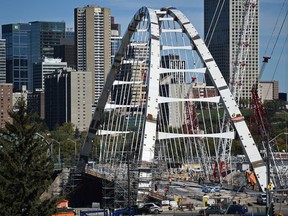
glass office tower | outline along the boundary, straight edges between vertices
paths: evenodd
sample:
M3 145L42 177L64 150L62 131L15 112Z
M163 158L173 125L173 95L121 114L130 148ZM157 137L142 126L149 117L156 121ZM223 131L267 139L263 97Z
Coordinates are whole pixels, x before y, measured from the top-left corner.
M57 22L35 21L36 22L25 23L21 23L2 25L2 38L6 40L6 51L7 83L13 83L13 92L22 92L22 86L26 84L28 91L32 92L33 88L33 63L41 62L44 57L53 58L54 52L54 46L60 44L60 39L65 37L65 22Z
M52 58L54 57L54 46L60 44L60 40L61 38L65 38L65 22L50 22L37 21L33 22L30 22L31 26L31 48L32 54L31 58L33 63L41 61L43 57Z
M6 40L6 77L7 83L13 83L13 92L21 92L23 84L29 88L29 72L31 69L31 65L29 61L30 53L30 24L26 23L18 23L12 24L2 25L2 38Z

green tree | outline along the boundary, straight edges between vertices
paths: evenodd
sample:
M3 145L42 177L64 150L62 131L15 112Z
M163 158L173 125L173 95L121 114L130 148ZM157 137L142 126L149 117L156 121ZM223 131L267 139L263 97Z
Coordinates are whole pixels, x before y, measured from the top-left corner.
M55 130L51 131L50 132L48 137L47 138L52 145L53 145L53 149L54 159L57 160L58 150L58 146L60 143L61 155L61 159L64 164L64 166L70 166L74 164L74 150L75 152L74 143L76 141L74 138L74 131L73 124L71 123L64 123L63 125L59 126L56 127ZM79 152L79 145L81 145L77 143L77 152Z
M13 111L9 111L9 114L13 121L13 123L6 122L5 128L0 130L0 204L0 215L3 216L34 215L51 216L55 208L56 199L52 198L40 201L40 197L43 192L47 190L52 181L53 167L49 154L49 144L40 138L42 137L36 134L41 130L41 125L34 122L32 116L27 114L27 108L25 104L25 100L22 97L15 106Z

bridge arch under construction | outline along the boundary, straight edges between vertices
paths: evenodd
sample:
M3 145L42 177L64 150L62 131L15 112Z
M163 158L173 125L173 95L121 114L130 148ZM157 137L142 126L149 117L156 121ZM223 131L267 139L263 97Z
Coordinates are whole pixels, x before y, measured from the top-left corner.
M81 151L79 166L82 170L91 157L92 151L96 156L95 167L93 167L100 177L107 180L106 186L107 190L103 192L107 202L107 206L112 203L111 187L107 186L113 183L113 207L121 207L143 202L153 190L155 181L160 178L168 179L174 168L180 168L186 164L200 164L201 175L208 179L213 171L213 164L222 156L217 153L218 146L235 139L235 130L240 138L243 149L257 179L258 186L264 191L267 184L266 167L245 122L235 99L208 49L195 28L185 15L175 8L170 7L157 9L142 7L136 13L129 24L107 78L92 119L85 142ZM224 121L229 121L232 126L224 130L222 126ZM213 82L212 86L207 85L207 78ZM194 171L188 167L187 172ZM224 162L230 165L231 161Z

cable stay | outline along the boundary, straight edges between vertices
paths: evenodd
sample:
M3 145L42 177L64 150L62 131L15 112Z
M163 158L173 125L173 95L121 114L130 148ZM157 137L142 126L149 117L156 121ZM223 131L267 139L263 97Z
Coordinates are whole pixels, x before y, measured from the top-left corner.
M274 26L271 34L268 41L264 54L262 63L260 69L259 76L259 80L261 80L263 74L265 69L266 65L271 58L275 49L277 43L283 28L285 22L287 17L288 11L286 8L286 13L284 18L282 22L279 30L275 41L271 51L270 54L267 54L268 50L270 46L270 43L276 30L277 25L278 27L278 22L280 21L280 17L285 9L285 5L287 2L287 0L284 0L280 11L278 14L276 22Z

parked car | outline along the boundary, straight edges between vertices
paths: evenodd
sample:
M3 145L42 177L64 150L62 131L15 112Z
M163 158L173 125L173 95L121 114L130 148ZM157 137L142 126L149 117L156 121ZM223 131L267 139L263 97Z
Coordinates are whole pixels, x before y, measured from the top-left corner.
M220 188L218 187L212 187L214 188L208 187L204 187L200 189L202 190L201 191L205 193L213 193L220 192Z
M227 211L227 214L244 214L248 212L248 207L246 205L234 204L232 205L230 205Z
M215 193L216 193L220 192L220 188L218 187L213 187L215 188L211 188L210 192Z
M207 187L203 187L202 189L201 187L201 191L205 193L210 193L211 189L212 188Z
M266 204L267 199L266 194L259 194L257 197L257 204L263 204L261 205Z
M204 215L206 214L207 216L211 214L224 214L226 212L226 208L223 206L210 206L205 209L201 209L199 212L200 215Z
M134 214L137 215L150 214L150 209L148 208L138 207L140 206L135 205L133 206L132 207L134 211ZM129 214L124 214L127 215Z
M154 203L147 203L143 205L142 208L144 210L145 214L146 212L152 214L158 214L163 212L163 209L159 206Z

